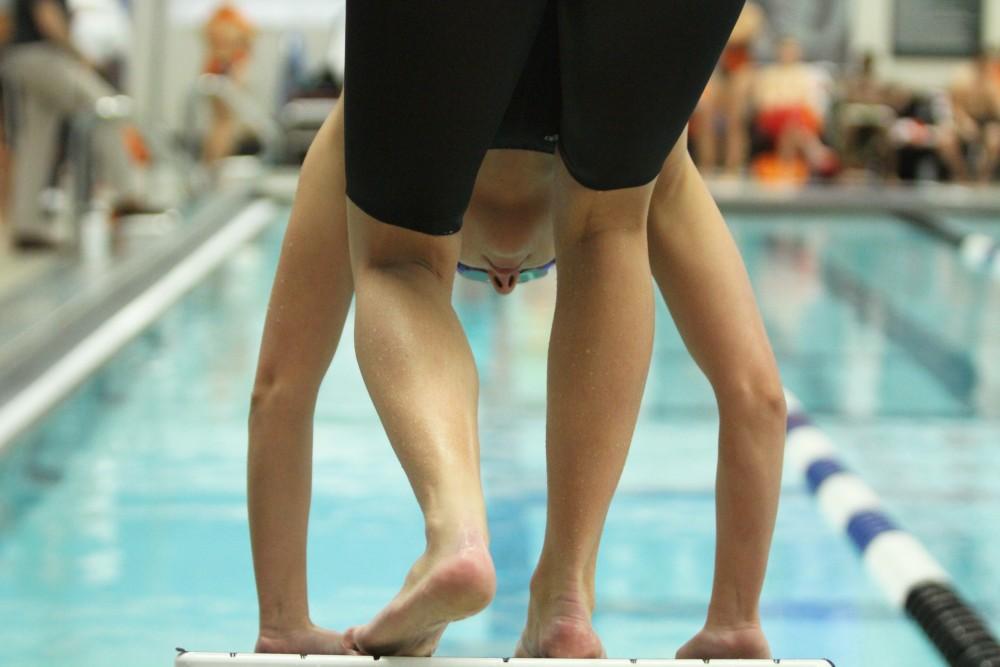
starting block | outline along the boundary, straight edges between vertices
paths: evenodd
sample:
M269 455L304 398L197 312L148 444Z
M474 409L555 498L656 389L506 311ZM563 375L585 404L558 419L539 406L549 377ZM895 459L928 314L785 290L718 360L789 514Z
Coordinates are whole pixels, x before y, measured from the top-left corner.
M707 667L806 667L834 667L830 660L733 660L729 659L709 660L608 659L598 660L511 658L463 658L457 657L427 658L399 657L337 656L286 654L224 653L190 652L179 650L174 667L239 667L243 665L257 665L273 667Z

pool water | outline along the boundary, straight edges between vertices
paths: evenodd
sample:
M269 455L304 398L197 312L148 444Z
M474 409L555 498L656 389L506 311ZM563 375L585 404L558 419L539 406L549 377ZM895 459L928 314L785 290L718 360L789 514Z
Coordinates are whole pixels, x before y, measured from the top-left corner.
M217 271L17 444L0 466L0 665L169 665L175 646L204 650L251 650L255 638L256 611L245 506L245 464L247 407L267 298L277 259L283 219ZM891 513L929 548L996 629L1000 626L1000 420L1000 287L962 268L953 249L889 219L757 216L732 217L786 381L842 449L843 457L880 492ZM716 415L710 387L694 367L660 302L652 370L632 454L610 514L598 573L597 627L612 657L669 657L702 623L712 575ZM490 609L447 630L441 655L510 655L524 620L527 585L544 530L544 382L547 333L552 314L552 280L522 286L508 299L461 281L455 298L480 366L483 469L500 590ZM336 629L365 621L394 594L424 540L420 515L364 390L348 335L330 370L318 404L309 560L313 620ZM885 603L847 539L826 526L798 477L787 473L762 608L765 629L779 657L829 657L840 665L942 665L916 627Z

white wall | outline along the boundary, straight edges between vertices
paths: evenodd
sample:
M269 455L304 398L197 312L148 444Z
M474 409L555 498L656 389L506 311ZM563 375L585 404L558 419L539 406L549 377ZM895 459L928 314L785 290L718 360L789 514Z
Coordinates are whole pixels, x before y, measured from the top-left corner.
M873 52L877 55L880 77L918 88L938 87L947 85L961 59L937 58L900 58L892 55L892 8L894 0L851 0L852 6L851 44L854 53ZM985 13L983 31L983 44L1000 46L1000 0L983 0Z

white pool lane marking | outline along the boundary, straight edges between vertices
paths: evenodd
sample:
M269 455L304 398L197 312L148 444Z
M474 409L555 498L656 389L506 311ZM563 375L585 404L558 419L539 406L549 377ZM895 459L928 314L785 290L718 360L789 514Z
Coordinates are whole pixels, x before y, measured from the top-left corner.
M928 583L948 584L950 578L944 569L916 539L898 527L886 512L878 495L865 481L842 464L835 446L821 430L811 423L798 400L788 392L789 420L785 452L792 467L804 477L824 516L832 527L850 539L858 549L867 568L891 604L902 609L910 592L918 586Z

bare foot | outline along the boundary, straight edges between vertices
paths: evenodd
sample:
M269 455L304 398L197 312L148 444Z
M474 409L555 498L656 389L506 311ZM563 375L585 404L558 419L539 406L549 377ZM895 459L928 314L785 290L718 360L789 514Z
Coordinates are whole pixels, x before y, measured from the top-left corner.
M770 648L763 632L758 624L734 628L711 628L707 626L677 651L676 659L766 659L771 658Z
M605 658L605 653L602 644L591 624L591 609L582 602L582 596L565 595L556 597L549 603L536 603L534 598L529 606L528 620L515 652L515 657L560 658L574 658L578 659Z
M325 655L341 655L346 653L343 644L343 634L315 626L311 626L300 630L278 633L262 631L259 635L254 651L258 653L302 654Z
M484 540L477 538L446 554L425 554L414 566L408 575L401 592L368 624L348 629L344 636L344 647L350 652L380 656L386 655L429 656L434 652L443 633L448 624L479 612L489 604L495 593L495 574L493 564Z

